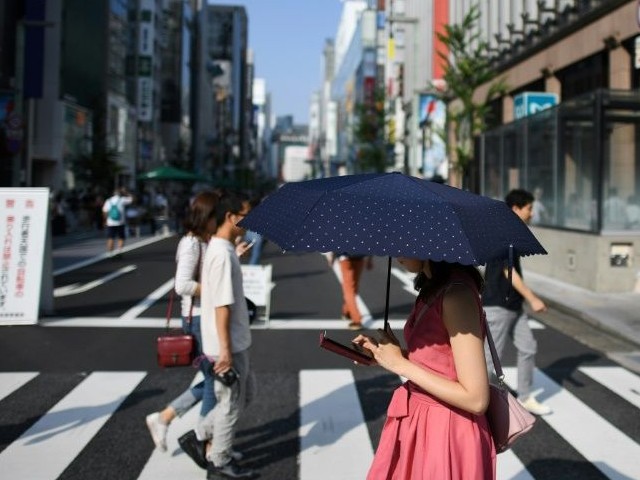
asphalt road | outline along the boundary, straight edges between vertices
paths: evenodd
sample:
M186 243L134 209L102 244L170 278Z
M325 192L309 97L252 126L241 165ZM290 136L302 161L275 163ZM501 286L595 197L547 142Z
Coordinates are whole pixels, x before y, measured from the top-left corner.
M177 238L169 238L126 253L122 258L107 260L55 277L55 315L38 326L4 327L0 336L0 468L2 478L74 479L205 478L205 474L177 448L176 437L193 426L197 416L197 406L170 428L169 453L155 452L144 423L144 416L168 403L194 380L194 369L160 369L155 364L155 339L162 330L168 295L157 293L172 279ZM239 425L236 447L245 453L245 464L259 470L263 479L363 479L383 425L387 402L400 379L375 367L356 367L340 357L317 348L319 329L326 329L335 338L346 341L353 336L339 319L341 298L339 281L320 254L284 255L269 244L262 261L274 265L270 329L260 325L253 329L252 360L260 392ZM554 407L554 414L540 419L532 432L499 458L497 478L573 479L640 478L640 378L607 358L608 349L625 348L612 340L585 344L581 339L594 337L593 331L551 312L533 324L539 345L536 379L540 399ZM386 259L376 259L374 270L364 273L360 296L375 320L383 317ZM407 277L396 274L391 281L390 318L397 329L410 309L415 296L406 288ZM507 381L515 383L514 351L507 350ZM549 325L572 324L569 335Z

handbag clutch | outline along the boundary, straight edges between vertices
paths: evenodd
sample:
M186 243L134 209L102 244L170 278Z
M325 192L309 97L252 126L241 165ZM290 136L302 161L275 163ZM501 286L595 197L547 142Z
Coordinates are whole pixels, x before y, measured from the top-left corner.
M486 319L483 311L486 335L499 385L490 384L490 396L488 408L485 414L491 431L497 453L501 453L509 449L513 443L532 429L536 419L531 413L527 411L509 391L504 382L504 375Z
M170 323L171 313L173 309L174 293L173 289L170 294L169 304L167 310L165 333L157 337L157 361L159 366L164 367L186 366L191 364L195 356L194 347L195 346L193 336L189 334L185 334L181 329L170 329ZM189 321L190 323L193 303L189 314Z

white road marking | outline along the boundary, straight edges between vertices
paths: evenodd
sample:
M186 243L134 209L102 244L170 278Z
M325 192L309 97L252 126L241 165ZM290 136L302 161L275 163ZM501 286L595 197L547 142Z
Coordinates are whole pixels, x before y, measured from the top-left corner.
M106 283L120 276L133 271L138 267L135 265L128 265L100 278L84 284L78 284L78 283L56 288L54 291L54 297L62 297L76 294L83 293Z
M172 278L164 283L136 305L125 312L119 319L123 321L127 321L135 319L157 301L165 296L174 286L174 279ZM176 312L179 312L180 304L180 297L176 295L174 302L174 308Z
M534 384L536 388L542 388L542 394L537 398L547 404L553 409L553 413L543 416L542 420L550 426L580 453L587 460L611 479L617 479L640 478L640 446L630 438L609 423L596 412L539 370L534 371ZM513 367L504 368L507 383L512 386L517 382L517 369Z
M621 367L613 366L607 367L579 367L579 370L614 393L623 398L636 407L640 409L640 376L637 375Z
M10 472L11 478L45 480L57 478L103 426L124 400L136 388L147 372L97 372L90 375L51 409L19 438L8 446L0 455L0 472Z
M188 455L183 452L178 443L178 438L196 426L201 408L201 403L199 402L181 417L176 417L171 423L167 433L167 451L163 452L157 449L154 450L142 471L137 480L169 480L195 478L199 478L205 473ZM192 386L203 379L203 375L199 372L194 378L191 384Z
M299 461L300 467L300 478L304 480L349 479L361 479L365 477L373 459L373 448L362 412L353 376L350 370L302 370L300 374L300 422L299 433L301 449Z
M9 373L2 372L0 375L0 400L1 400L20 388L38 375L38 372L7 372Z

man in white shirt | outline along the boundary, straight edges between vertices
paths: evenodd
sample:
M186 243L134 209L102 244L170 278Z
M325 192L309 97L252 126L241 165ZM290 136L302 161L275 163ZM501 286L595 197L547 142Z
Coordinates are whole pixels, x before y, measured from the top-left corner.
M133 198L124 187L114 190L114 195L107 199L103 205L102 211L108 231L107 246L107 252L112 253L114 249L114 242L117 237L118 241L118 251L124 247L126 218L125 215L125 207L133 202Z
M215 408L198 424L197 435L199 440L211 439L212 447L207 454L208 466L208 478L217 478L221 476L228 478L253 478L256 473L237 464L232 449L232 443L238 418L251 392L249 348L251 344L251 335L248 311L243 289L241 265L235 250L235 240L245 234L244 230L236 225L250 210L249 202L234 194L226 193L220 197L217 213L218 230L209 243L203 261L201 283L201 327L203 351L213 365L205 380L205 389L213 390L215 397Z

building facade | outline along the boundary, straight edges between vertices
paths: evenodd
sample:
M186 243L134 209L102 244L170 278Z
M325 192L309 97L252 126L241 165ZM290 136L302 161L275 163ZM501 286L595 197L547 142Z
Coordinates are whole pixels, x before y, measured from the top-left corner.
M640 120L637 113L640 105L640 70L639 4L634 1L604 1L524 2L495 2L482 9L482 25L493 52L493 65L508 85L509 92L494 105L497 126L483 134L477 154L480 169L481 193L500 199L511 188L525 188L535 193L534 230L550 255L526 261L532 270L597 292L627 292L640 289L640 271L637 258L640 247ZM454 19L463 14L463 2L451 2Z

